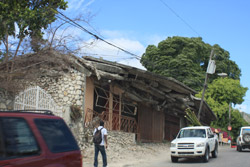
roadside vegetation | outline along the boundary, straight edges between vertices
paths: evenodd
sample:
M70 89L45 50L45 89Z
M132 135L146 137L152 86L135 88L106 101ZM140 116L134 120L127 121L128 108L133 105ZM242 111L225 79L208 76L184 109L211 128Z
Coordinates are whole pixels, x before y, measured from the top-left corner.
M226 73L228 77L222 78L215 74L209 76L207 89L205 93L205 100L217 117L216 121L212 122L211 126L215 128L219 128L226 131L230 120L232 128L231 134L233 139L236 139L240 127L248 124L243 118L238 109L231 108L231 119L229 119L229 105L231 104L235 105L240 104L244 101L243 97L244 97L248 88L244 87L240 84L241 71L239 66L234 61L230 60L230 53L222 48L217 44L213 45L213 46L202 41L202 38L193 38L173 36L175 37L169 37L165 40L161 41L157 46L153 45L149 45L146 49L145 53L142 55L141 62L147 70L161 75L174 78L182 82L188 86L199 92L196 97L201 97L206 72L209 60L209 56L213 47L215 55L212 59L216 61L216 73ZM191 125L200 125L200 124L196 116L189 108L186 112L186 117L189 121Z

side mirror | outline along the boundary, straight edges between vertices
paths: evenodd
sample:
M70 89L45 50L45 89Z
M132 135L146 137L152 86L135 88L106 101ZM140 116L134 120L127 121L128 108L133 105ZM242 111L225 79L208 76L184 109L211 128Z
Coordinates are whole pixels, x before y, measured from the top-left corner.
M214 136L214 134L209 134L208 138L213 138Z

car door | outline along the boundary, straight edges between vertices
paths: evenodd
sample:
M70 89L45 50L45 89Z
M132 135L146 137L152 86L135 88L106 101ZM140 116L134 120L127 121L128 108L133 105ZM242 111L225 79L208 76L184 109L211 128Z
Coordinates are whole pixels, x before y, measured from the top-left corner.
M39 146L32 132L28 123L24 118L16 117L0 117L0 166L5 167L39 167L43 167L44 157L41 153L40 147Z
M208 130L208 137L209 143L210 151L214 150L215 145L214 136L214 135L211 129L210 128L206 129Z
M70 130L67 126L65 122L61 119L35 118L37 119L34 119L35 124L39 131L48 148L49 151L47 156L47 160L49 161L55 166L76 167L82 167L81 163L82 163L80 150L75 139Z

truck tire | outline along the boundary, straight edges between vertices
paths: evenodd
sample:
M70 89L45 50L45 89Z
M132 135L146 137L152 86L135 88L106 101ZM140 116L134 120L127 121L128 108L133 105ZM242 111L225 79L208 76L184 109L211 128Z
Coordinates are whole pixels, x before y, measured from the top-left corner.
M171 161L174 163L178 162L178 157L171 156Z
M245 133L242 137L244 142L246 143L250 143L250 133Z
M242 152L242 147L239 145L237 145L237 150L238 152Z
M216 143L214 151L212 151L212 156L213 158L217 158L218 154L218 144Z
M202 158L203 162L208 162L209 160L209 155L210 151L208 146L205 151L205 153L203 157Z

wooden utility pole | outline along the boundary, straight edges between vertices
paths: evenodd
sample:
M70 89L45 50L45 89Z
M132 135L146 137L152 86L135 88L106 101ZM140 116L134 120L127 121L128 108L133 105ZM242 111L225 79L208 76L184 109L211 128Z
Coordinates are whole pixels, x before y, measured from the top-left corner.
M229 136L231 136L230 134L231 128L232 130L231 123L231 103L229 103L229 125L228 126Z
M200 117L201 113L201 112L204 100L205 91L207 87L208 74L206 70L205 80L203 89L202 96L199 108L198 114L198 118L199 122L200 120L201 115ZM214 53L214 49L212 49L209 60L209 63L211 61Z

